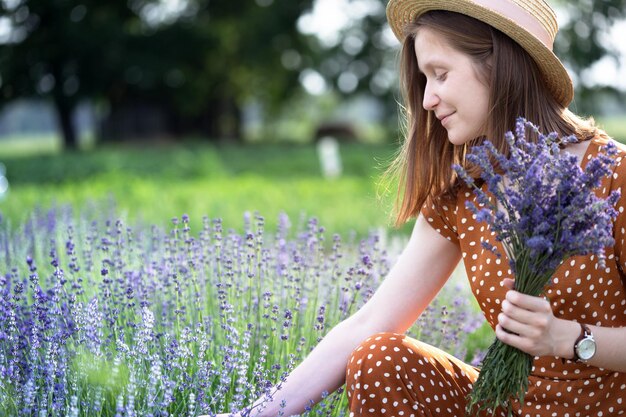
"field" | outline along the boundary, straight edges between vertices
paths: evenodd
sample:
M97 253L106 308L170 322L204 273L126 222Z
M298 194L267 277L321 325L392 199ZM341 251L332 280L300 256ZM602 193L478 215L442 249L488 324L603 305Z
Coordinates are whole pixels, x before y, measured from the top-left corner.
M238 410L255 398L275 396L275 385L334 326L365 303L388 272L411 227L391 228L394 185L382 181L383 173L397 150L391 145L341 144L343 175L334 179L323 178L314 145L214 146L200 142L100 148L82 152L59 153L48 137L18 143L0 142L0 158L11 188L0 202L0 415L100 416L134 415L185 416ZM476 361L493 337L472 299L461 267L408 333L467 360ZM346 415L345 397L339 391L305 414L337 417Z
M315 147L282 145L235 147L188 144L98 149L88 152L57 154L53 149L8 151L2 156L11 188L0 204L0 277L3 289L0 299L0 413L62 416L166 415L187 416L239 409L255 398L274 395L274 386L332 327L367 301L397 256L410 226L398 230L390 228L390 199L380 184L381 174L396 150L391 146L341 145L344 175L333 180L321 177ZM482 318L470 300L461 269L409 333L471 361L490 340ZM330 396L307 414L341 416L347 414L342 392Z
M162 145L122 148L106 148L84 153L46 154L27 156L17 154L0 158L6 167L10 188L7 198L0 202L0 211L7 222L20 223L32 208L68 204L75 208L105 201L113 201L119 212L130 220L164 225L173 217L188 214L193 225L198 225L202 216L219 217L232 227L240 224L244 212L259 212L266 218L269 226L275 226L279 214L283 212L296 221L302 217L315 216L331 231L341 233L357 232L361 235L380 228L390 229L392 198L380 181L383 172L395 151L393 146L341 145L343 175L335 180L322 178L316 151L313 146L255 145L242 148L232 146L216 147L199 143L184 145Z

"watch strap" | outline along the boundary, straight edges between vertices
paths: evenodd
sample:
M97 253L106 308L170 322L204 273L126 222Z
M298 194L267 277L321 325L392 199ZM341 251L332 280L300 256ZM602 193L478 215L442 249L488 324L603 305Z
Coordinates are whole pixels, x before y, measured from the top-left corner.
M591 331L590 330L585 324L581 323L579 323L581 328L581 331L579 336L574 343L574 350L573 348L574 354L573 361L581 361L581 359L578 354L577 351L577 347L580 342L589 335L591 335Z

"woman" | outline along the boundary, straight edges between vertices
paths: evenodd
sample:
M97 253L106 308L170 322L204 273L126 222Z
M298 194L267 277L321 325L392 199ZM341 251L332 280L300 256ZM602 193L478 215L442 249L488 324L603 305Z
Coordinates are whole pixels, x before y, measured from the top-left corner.
M623 269L626 265L626 216L620 215L615 224L615 248L607 248L607 269L599 270L592 256L571 258L557 270L544 298L527 296L513 290L513 281L506 263L478 244L485 228L472 219L463 202L472 195L458 183L451 167L453 163L462 163L467 148L488 136L505 152L504 133L514 129L516 117L522 116L539 126L542 131L577 136L579 141L565 149L578 156L582 165L608 140L605 133L566 110L574 94L568 73L551 49L558 26L552 9L542 0L390 0L387 9L388 23L403 44L401 73L409 126L404 148L395 166L400 176L398 223L417 217L411 238L396 264L372 298L357 313L335 327L285 381L272 402L265 404L259 415L298 414L308 405L346 383L352 416L463 416L467 396L480 371L438 349L403 335L440 290L462 257L474 295L500 340L536 357L525 402L514 406L519 416L608 416L626 414L626 293ZM604 195L626 183L626 165L617 164L613 177L600 192ZM618 204L620 213L626 204L626 192ZM621 147L618 160L626 155Z

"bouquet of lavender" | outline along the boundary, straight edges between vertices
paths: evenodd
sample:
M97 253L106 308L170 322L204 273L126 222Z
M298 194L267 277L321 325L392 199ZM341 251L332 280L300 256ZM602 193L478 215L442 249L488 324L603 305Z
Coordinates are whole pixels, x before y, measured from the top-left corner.
M510 156L503 155L487 139L482 145L473 147L466 160L480 168L486 191L477 184L461 166L455 166L455 170L461 179L474 189L478 205L468 200L466 205L476 216L477 220L487 223L506 252L511 270L515 277L515 290L537 297L549 283L556 268L570 256L596 254L601 265L605 262L604 248L613 244L612 221L617 215L614 205L619 197L619 192L614 192L606 199L598 198L594 191L604 177L610 174L617 149L610 141L605 148L605 152L590 160L583 171L574 155L560 150L562 146L576 141L575 137L559 138L556 133L542 135L536 126L521 118L517 121L515 133L509 132L506 137L510 150ZM523 403L533 358L529 355L496 339L485 356L480 374L468 398L467 415L485 410L495 415L496 407L503 407L511 417L514 399ZM527 139L527 128L539 137L535 143ZM493 243L485 241L482 245L493 252L497 250Z

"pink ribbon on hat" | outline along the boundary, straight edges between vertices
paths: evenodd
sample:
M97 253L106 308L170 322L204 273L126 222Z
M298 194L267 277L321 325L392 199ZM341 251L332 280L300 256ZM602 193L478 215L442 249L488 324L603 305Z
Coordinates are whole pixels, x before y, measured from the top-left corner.
M525 29L543 43L551 52L553 48L553 39L543 25L539 22L537 18L521 7L514 1L506 0L472 0L478 5L496 12L512 20Z

